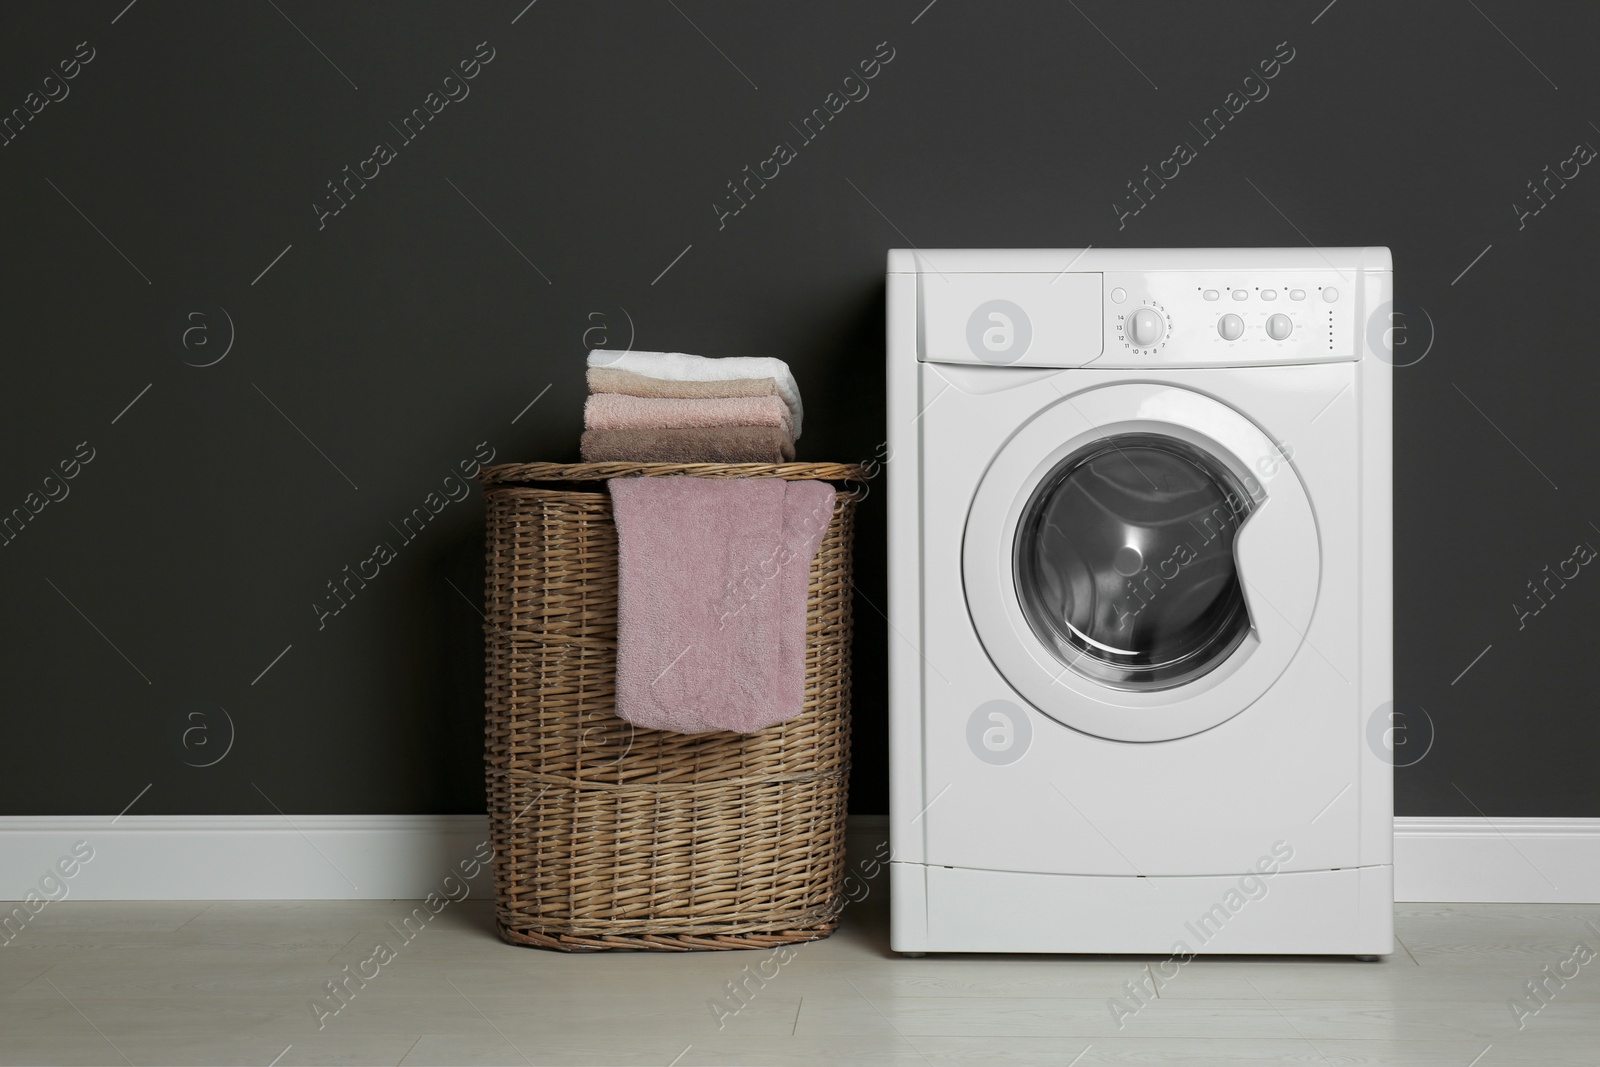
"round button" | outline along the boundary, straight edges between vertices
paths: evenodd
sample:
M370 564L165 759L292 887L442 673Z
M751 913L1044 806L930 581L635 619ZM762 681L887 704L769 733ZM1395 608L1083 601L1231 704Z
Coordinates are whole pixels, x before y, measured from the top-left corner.
M1233 341L1242 336L1244 329L1243 319L1237 314L1228 313L1219 318L1218 327L1219 334L1226 340Z
M1327 287L1322 289L1322 297L1325 302L1331 303L1337 301L1339 297L1339 292L1337 288L1333 287Z
M1231 297L1236 301L1242 301L1248 299L1248 291L1241 289L1232 290Z
M1269 316L1266 323L1266 331L1272 339L1281 341L1289 337L1294 327L1289 316L1281 313Z
M1290 291L1290 298L1294 300L1303 300L1305 296L1304 290L1298 289L1294 289Z
M1204 299L1208 301L1215 301L1219 299L1219 294L1217 290L1211 289L1206 289L1203 294Z
M1110 295L1113 302L1119 304L1123 303L1126 299L1127 294L1125 289L1118 287L1112 290Z
M1141 347L1149 347L1160 339L1164 331L1164 326L1160 314L1151 308L1140 308L1129 315L1127 322L1127 335L1132 342Z
M1274 300L1277 298L1277 294L1276 290L1270 289L1261 290L1261 299L1266 300Z

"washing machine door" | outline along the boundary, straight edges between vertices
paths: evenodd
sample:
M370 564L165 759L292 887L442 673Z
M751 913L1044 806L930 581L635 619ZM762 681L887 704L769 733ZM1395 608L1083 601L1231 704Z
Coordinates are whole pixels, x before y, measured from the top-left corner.
M1105 739L1135 742L1173 740L1211 728L1244 711L1272 686L1304 642L1317 599L1321 548L1310 502L1287 454L1245 416L1210 397L1166 384L1124 383L1072 393L1034 417L1005 444L984 476L971 504L963 545L964 588L973 623L990 658L1022 696L1062 724Z

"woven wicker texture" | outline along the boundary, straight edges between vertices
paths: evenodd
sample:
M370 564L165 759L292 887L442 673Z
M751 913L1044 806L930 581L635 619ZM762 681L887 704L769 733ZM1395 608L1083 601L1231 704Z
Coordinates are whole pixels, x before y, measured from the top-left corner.
M772 477L864 482L858 466L827 464L605 464L505 464L481 471L487 506L487 783L500 935L509 942L560 950L761 948L828 936L842 905L849 723L853 519L859 494L842 491L810 573L804 711L794 719L751 736L726 732L686 735L635 728L615 715L617 543L609 496L600 485L573 485L626 476Z

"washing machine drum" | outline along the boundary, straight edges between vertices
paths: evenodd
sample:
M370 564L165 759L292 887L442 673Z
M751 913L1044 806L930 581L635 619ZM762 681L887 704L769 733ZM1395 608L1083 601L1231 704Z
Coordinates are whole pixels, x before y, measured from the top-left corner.
M1308 495L1286 453L1248 417L1213 398L1173 385L1119 381L1064 395L1026 420L995 454L969 503L962 549L962 583L973 628L994 665L1019 696L1064 725L1104 739L1133 742L1171 741L1213 728L1243 713L1273 687L1304 642L1318 596L1321 543Z
M1173 438L1156 435L1127 435L1091 444L1063 460L1036 488L1016 529L1014 569L1018 599L1036 636L1062 663L1105 684L1124 689L1159 689L1185 684L1226 659L1250 632L1250 620L1234 559L1234 535L1249 515L1254 502L1233 474L1199 450Z

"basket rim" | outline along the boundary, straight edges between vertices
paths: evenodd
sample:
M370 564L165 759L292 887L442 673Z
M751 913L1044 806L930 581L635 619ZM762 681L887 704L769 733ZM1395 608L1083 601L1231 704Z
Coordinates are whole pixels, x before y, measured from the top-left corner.
M865 468L854 463L651 463L643 462L571 463L533 462L499 464L482 468L478 475L479 482L486 487L557 481L596 482L622 477L643 476L647 477L684 476L719 479L748 478L777 478L787 480L815 480L849 482L869 481Z

